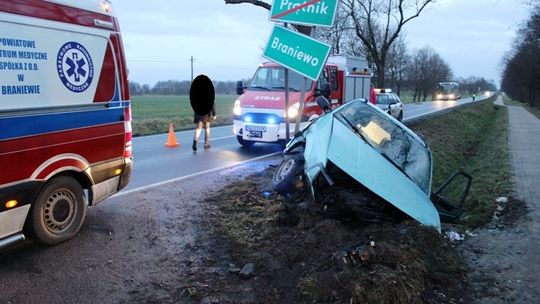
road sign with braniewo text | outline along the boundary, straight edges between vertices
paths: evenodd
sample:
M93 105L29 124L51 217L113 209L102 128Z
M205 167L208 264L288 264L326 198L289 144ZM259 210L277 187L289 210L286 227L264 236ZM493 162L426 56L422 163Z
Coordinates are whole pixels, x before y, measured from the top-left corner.
M330 52L330 46L305 35L292 31L280 26L275 25L273 29L264 51L263 56L313 80L317 80Z
M339 0L274 0L270 12L270 21L284 22L312 26L332 27L335 17Z

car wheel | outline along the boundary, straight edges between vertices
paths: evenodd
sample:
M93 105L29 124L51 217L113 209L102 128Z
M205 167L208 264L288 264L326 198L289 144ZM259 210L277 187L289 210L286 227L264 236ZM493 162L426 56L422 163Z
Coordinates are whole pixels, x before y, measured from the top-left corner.
M303 168L303 161L301 161L299 157L289 157L282 160L273 176L272 182L274 191L282 195L286 196L290 194L295 191L296 187L296 183L301 179L301 171Z
M244 139L240 136L237 136L237 140L239 144L246 148L252 148L255 143L255 142L243 140Z
M27 230L30 237L34 242L46 245L54 245L65 241L75 236L79 231L85 219L87 208L86 200L81 185L73 178L65 176L60 176L48 182L39 193L31 207Z
M398 121L402 121L403 117L403 111L400 111L399 115L398 116Z

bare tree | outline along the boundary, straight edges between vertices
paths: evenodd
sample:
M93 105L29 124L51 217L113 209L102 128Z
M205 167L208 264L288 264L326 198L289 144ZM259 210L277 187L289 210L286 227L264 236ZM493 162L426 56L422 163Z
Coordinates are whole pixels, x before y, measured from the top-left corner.
M353 23L356 34L367 50L376 68L378 85L380 87L384 87L386 62L388 54L392 45L397 39L405 24L418 17L423 10L431 3L436 0L341 0Z
M267 3L263 1L255 0L224 0L225 4L235 4L248 3L253 5L262 7L268 10L272 9L271 8L271 4Z
M314 34L314 37L319 40L325 42L331 46L331 53L339 54L347 50L349 44L351 39L352 29L352 25L349 18L347 18L348 14L343 9L339 9L336 17L333 26L329 28L325 28L321 27L316 30Z
M540 106L540 82L537 80L540 79L540 41L540 5L536 4L532 9L531 15L527 23L523 25L518 34L512 53L508 55L505 65L502 77L502 89L511 97L521 101L526 102L532 106Z
M386 68L388 72L388 76L390 87L395 88L397 96L401 94L401 89L406 79L406 69L410 61L410 57L408 53L405 41L402 35L392 44L390 49L386 63Z
M414 53L412 61L407 72L414 88L414 92L413 101L426 101L428 96L433 94L439 82L448 81L452 80L452 72L449 66L435 50L430 47L425 47Z

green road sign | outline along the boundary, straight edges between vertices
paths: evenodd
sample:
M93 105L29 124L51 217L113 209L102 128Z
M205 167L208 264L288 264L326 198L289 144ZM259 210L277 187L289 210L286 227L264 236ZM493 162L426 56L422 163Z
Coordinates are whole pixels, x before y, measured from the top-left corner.
M270 12L270 20L273 21L285 22L313 26L331 27L333 24L339 0L274 0Z
M330 52L330 46L305 35L298 33L276 25L273 29L265 49L263 56L313 80L317 80Z

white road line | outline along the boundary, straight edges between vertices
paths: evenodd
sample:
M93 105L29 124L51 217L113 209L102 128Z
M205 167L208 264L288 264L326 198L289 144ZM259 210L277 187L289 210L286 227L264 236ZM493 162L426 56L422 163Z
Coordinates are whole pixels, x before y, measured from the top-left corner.
M172 183L178 181L205 174L227 169L241 165L252 161L256 161L273 156L280 154L282 152L277 152L265 155L232 164L195 173L171 179L156 183L125 191L122 191L110 197L118 197L136 192L147 190L156 187L161 186Z
M211 138L210 141L219 140L231 138L237 137L234 135L230 135L232 136L226 136L215 138ZM200 139L199 142L204 142L204 139ZM204 134L200 134L202 135L200 136L204 138Z
M148 138L160 136L167 136L168 133L158 133L160 134L145 135L141 136L137 136L134 138L138 138L140 139L144 138ZM183 133L193 133L194 131L192 127L191 129L176 131L175 132L176 135L178 136ZM224 125L213 127L211 127L211 130L214 130L220 128L231 128L231 133L232 131L232 124L230 125ZM204 137L204 133L200 133L203 135Z

